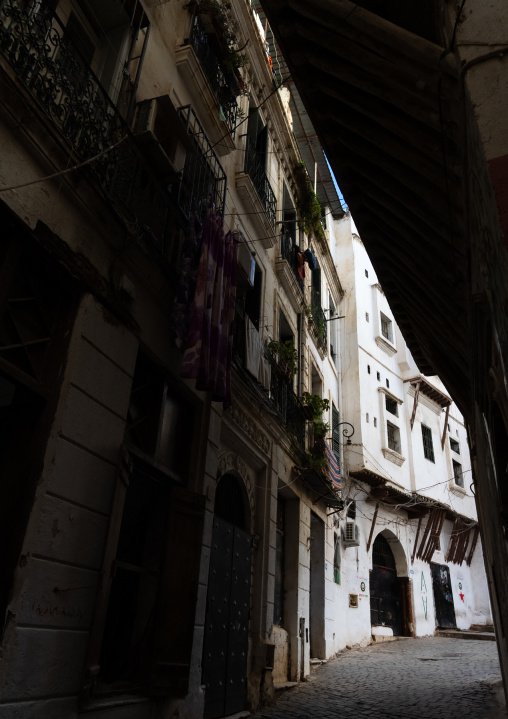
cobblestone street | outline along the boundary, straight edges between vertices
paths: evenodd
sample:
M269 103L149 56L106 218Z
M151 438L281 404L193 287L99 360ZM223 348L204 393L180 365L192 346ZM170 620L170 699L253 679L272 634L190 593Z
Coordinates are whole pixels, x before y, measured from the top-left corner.
M498 683L501 677L495 642L434 637L430 638L400 640L342 652L339 657L322 666L314 672L309 680L298 687L287 691L270 706L254 714L255 718L284 719L455 719L492 719L504 716L495 697L492 685Z

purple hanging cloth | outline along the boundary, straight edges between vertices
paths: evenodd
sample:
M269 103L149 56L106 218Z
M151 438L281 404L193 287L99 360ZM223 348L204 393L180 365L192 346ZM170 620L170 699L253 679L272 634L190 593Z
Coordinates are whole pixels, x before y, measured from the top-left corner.
M231 234L224 235L222 216L210 210L203 224L201 254L194 298L190 315L190 326L182 365L181 376L188 379L196 379L196 389L203 391L211 391L213 401L223 401L226 407L230 402L230 378L232 355L232 339L236 290L236 282L237 250Z

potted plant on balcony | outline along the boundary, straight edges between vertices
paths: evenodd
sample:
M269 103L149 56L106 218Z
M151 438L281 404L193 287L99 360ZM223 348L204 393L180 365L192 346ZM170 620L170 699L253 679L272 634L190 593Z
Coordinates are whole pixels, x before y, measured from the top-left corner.
M322 214L322 210L316 194L313 190L304 162L301 162L293 167L293 176L297 189L297 195L298 199L297 206L299 213L300 223L303 230L308 234L313 233L316 238L322 242L325 238L324 229L321 220Z
M329 411L329 400L321 398L317 395L313 395L305 391L300 398L300 401L304 408L304 412L308 421L318 422L322 420L322 415L324 411Z
M278 360L278 369L280 374L288 384L289 384L295 375L296 375L298 367L298 354L296 349L292 340L280 341L273 340L268 343L268 348Z

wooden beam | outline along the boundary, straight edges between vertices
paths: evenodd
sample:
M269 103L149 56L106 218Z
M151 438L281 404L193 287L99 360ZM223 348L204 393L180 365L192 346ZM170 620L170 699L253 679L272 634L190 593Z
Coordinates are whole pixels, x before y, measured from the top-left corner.
M416 552L421 526L422 521L422 517L420 517L418 523L418 524L413 551L411 558L411 563L413 564Z
M479 527L477 524L474 529L474 533L470 551L467 560L467 565L470 566L472 561L473 557L475 551L479 536Z
M411 430L413 429L418 403L419 394L420 388L420 382L418 382L415 389L415 393L414 400L413 409L410 421L410 426Z
M379 503L376 503L375 511L373 517L369 536L367 544L367 552L369 552L376 521L379 507Z
M420 546L417 552L417 558L422 558L423 551L433 522L435 518L435 509L429 515L421 542Z
M446 434L448 422L450 407L450 405L447 405L444 423L444 427L441 441L442 449L444 449L445 440L446 438Z

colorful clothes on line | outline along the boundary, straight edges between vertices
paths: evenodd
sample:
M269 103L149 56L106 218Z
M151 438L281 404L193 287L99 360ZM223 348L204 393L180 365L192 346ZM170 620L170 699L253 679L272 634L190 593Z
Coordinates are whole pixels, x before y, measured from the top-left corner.
M210 209L203 225L201 253L194 298L191 309L190 324L182 366L181 376L188 379L196 379L196 387L199 391L211 391L213 401L223 401L226 408L230 403L230 382L237 273L237 244L233 239L231 232L224 235L222 216Z

